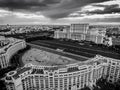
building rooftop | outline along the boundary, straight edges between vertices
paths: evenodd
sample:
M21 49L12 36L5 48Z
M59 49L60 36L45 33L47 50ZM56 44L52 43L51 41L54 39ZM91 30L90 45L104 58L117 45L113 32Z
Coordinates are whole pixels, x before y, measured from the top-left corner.
M17 73L14 75L13 76L14 80L15 79L19 78L19 75L31 69L31 67L25 67L17 69Z
M44 74L44 73L43 69L33 69L32 73L30 74Z

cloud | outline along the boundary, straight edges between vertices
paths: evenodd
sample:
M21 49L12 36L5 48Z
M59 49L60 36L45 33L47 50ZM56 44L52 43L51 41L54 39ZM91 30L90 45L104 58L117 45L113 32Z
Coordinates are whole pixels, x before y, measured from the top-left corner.
M114 13L116 14L112 13L114 14L99 14L87 15L76 17L69 17L63 18L67 20L67 19L70 20L82 20L85 19L83 20L88 19L94 20L94 19L98 20L101 19L99 20L106 19L104 20L108 19L113 18L111 19L120 18L120 13Z
M50 7L47 5L51 4L55 4L60 2L60 0L0 0L0 6L1 8L5 8L11 10L19 10L34 11L45 10L46 9Z
M116 13L120 13L120 8L118 4L113 4L115 5L94 5L100 7L104 7L104 10L99 10L89 11L85 13L92 14L107 14Z
M78 10L81 10L82 7L88 5L89 4L102 2L106 1L110 1L108 0L62 0L62 2L56 6L57 7L50 9L52 10L47 10L43 12L44 15L53 19L63 18L68 16L70 14Z
M109 0L111 1L108 1L104 2L98 4L101 5L99 4L103 5L110 5L119 4L120 6L120 0Z
M15 12L14 11L13 15L19 18L24 18L27 19L25 18L30 19L32 18L33 19L41 19L46 18L42 15L37 15L32 13L26 14L28 13Z
M0 24L8 24L6 23L13 24L63 24L78 23L82 22L83 23L88 23L107 22L120 22L120 0L0 0Z
M0 24L15 24L13 25L19 24L23 24L21 25L26 24L63 24L61 25L66 24L70 25L72 23L96 23L94 24L98 23L102 23L104 22L111 23L115 22L114 23L116 22L119 23L120 21L120 14L102 14L98 15L100 14L92 15L87 15L83 17L68 17L55 20L54 19L50 19L45 17L46 18L38 16L37 17L33 15L32 17L31 13L29 17L29 14L15 13L13 15L9 15L4 17L0 17Z
M82 7L89 4L94 3L98 3L108 1L110 0L0 0L0 8L4 8L12 11L23 11L28 12L26 11L31 12L40 12L45 16L50 18L55 19L66 17L71 13L75 11L76 10L81 9L81 7Z
M0 17L4 17L7 16L11 14L12 13L3 9L0 9Z

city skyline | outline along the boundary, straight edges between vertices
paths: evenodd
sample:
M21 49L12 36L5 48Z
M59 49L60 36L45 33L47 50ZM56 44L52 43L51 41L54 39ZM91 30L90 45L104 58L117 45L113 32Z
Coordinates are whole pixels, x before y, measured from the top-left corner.
M118 0L19 0L0 0L0 24L63 24L78 23L82 22L83 23L94 23L101 24L106 23L119 24L120 20L120 1Z

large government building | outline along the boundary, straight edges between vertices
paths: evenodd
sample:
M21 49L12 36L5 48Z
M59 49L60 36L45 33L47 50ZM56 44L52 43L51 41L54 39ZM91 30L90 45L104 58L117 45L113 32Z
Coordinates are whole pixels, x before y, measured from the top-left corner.
M59 30L55 31L54 36L54 38L58 38L56 39L62 38L76 40L80 41L83 40L95 42L95 43L100 44L111 45L109 46L113 45L112 41L113 41L111 37L108 37L106 36L107 28L119 28L120 30L120 25L90 25L86 23L78 23L76 24L71 24L69 28L68 27L62 30L63 31Z
M99 44L102 44L105 36L106 32L105 28L101 27L97 28L99 27L95 28L90 28L89 29L90 25L86 23L87 24L81 24L77 23L79 24L72 24L71 23L70 28L67 28L62 31L55 31L54 38L65 38L75 40L81 41L82 40L92 41Z

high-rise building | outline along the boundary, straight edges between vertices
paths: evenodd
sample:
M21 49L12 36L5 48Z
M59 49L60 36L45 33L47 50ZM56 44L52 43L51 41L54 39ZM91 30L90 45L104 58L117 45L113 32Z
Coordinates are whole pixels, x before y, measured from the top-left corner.
M103 41L106 35L106 29L104 28L89 28L88 33L86 35L86 40L88 41L92 41L98 44L103 44Z
M89 28L89 24L71 24L70 29L70 36L69 34L70 37L69 38L73 40L85 40L85 36L87 33Z
M69 40L70 35L69 37L70 31L70 27L65 27L64 29L60 30L56 30L54 33L54 38L58 38L56 39L63 38L68 38Z
M54 37L55 38L65 38L75 40L80 40L78 41L83 40L85 40L85 36L87 33L89 28L89 24L71 24L70 28L66 28L61 31L60 30L56 31L55 30Z
M54 36L54 38L65 38L75 40L81 41L82 40L92 41L98 44L103 44L103 40L106 34L106 29L104 28L99 27L101 28L89 28L89 24L71 24L70 29L59 31L61 30L55 31Z

